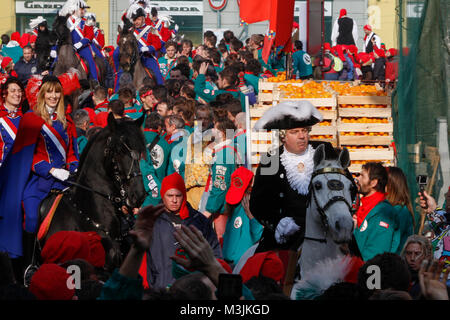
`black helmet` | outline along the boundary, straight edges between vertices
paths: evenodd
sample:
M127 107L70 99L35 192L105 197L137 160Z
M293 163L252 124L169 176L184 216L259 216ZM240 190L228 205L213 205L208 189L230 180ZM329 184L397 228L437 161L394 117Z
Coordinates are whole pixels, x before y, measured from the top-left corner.
M131 17L133 21L142 16L143 17L147 16L146 15L146 14L143 8L138 8L131 16Z

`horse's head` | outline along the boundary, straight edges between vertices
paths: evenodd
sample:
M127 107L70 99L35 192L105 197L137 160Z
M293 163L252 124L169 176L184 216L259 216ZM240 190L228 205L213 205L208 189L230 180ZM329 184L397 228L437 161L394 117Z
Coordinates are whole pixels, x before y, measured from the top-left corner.
M353 179L346 169L350 163L349 151L345 147L340 153L338 159L326 159L325 150L324 146L320 145L316 150L314 156L314 171L312 175L310 190L311 198L311 205L315 207L317 214L314 218L319 222L336 243L350 242L353 230L352 207L352 200L355 190L355 185Z
M135 121L125 119L115 120L111 112L108 117L108 125L105 129L109 130L105 148L105 161L104 166L108 174L113 178L114 192L120 199L121 205L124 205L131 209L140 207L145 199L146 193L143 183L142 174L140 168L140 160L145 156L145 139L141 129L143 121L143 117Z
M60 16L58 13L52 25L52 29L56 36L60 45L67 44L71 44L71 36L69 28L67 26L67 21L68 17L66 16Z
M139 56L139 51L137 42L135 37L133 34L133 26L126 23L123 29L119 27L119 32L120 36L118 41L119 53L119 65L125 72L129 72L136 63Z

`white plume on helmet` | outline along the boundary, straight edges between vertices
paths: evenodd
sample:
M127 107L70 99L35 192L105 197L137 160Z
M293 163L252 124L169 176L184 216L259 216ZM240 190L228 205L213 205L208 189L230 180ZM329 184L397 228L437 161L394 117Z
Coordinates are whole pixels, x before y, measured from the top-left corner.
M37 26L43 22L48 21L42 16L38 16L37 18L33 19L31 19L29 25L31 29L35 29Z
M82 7L86 8L88 6L84 0L68 0L63 6L59 12L60 17L61 16L65 16L69 14L71 14Z
M137 3L133 3L128 9L126 15L127 19L132 20L132 16L140 9L144 9Z

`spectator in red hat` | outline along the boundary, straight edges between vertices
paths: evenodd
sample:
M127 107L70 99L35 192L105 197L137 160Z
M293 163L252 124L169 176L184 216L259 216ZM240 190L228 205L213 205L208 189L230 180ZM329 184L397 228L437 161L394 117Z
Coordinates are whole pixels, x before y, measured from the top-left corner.
M231 176L231 184L226 195L226 211L228 216L228 220L223 238L223 255L225 260L232 265L236 264L247 249L259 241L263 231L263 227L253 216L250 211L249 204L252 183L254 174L249 170L242 166L235 170Z
M364 40L365 42L364 46L365 50L366 53L370 53L374 51L376 45L376 48L381 48L381 40L379 36L375 34L372 30L372 27L369 25L365 25L363 29L365 34Z
M335 63L334 60L335 57L331 54L331 47L329 43L324 43L323 51L324 50L323 56L323 60L324 64L322 67L323 79L326 80L337 80L339 75L339 74L334 68Z
M359 53L357 58L360 65L361 65L362 79L365 80L372 80L373 78L373 72L372 65L374 61L374 58L372 54L371 54L363 52Z
M385 81L387 82L391 82L391 83L397 80L398 76L398 60L397 58L398 50L394 48L390 48L385 54L386 54L385 73Z
M339 18L335 20L332 30L331 39L333 46L340 45L355 45L358 39L358 30L357 23L351 18L347 16L347 9L341 9L340 11Z
M1 61L1 68L10 76L18 78L18 76L15 70L14 69L15 63L14 65L13 59L7 56L5 56Z
M203 214L193 209L187 200L186 193L185 183L183 179L177 172L165 177L162 182L160 192L164 209L164 213L155 221L155 225L152 242L145 261L146 265L145 271L141 268L142 272L141 275L151 288L164 288L174 282L172 271L172 263L170 258L175 252L178 245L173 235L174 231L182 226L194 225L201 232L213 249L216 258L222 258L222 251L215 232L212 225L211 220L207 219Z
M374 58L375 58L373 70L373 79L375 80L384 81L385 79L385 64L386 62L385 53L383 49L375 49L374 52Z
M75 294L75 287L71 288L68 286L70 274L63 268L53 263L43 264L32 276L29 289L32 294L35 295L38 300L77 300L77 296Z

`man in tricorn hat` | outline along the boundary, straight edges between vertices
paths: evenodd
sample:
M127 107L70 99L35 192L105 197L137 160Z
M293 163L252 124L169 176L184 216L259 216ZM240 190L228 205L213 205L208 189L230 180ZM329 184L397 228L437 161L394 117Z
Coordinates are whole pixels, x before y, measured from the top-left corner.
M261 252L271 250L292 250L296 251L304 235L309 186L314 165L313 157L315 150L320 144L324 144L327 158L338 157L332 145L328 142L310 141L309 134L312 126L322 121L322 114L308 101L291 101L280 103L266 111L261 118L255 125L254 130L280 130L280 140L282 144L278 149L271 151L261 157L261 161L256 172L250 200L250 209L255 218L265 227L256 252Z

